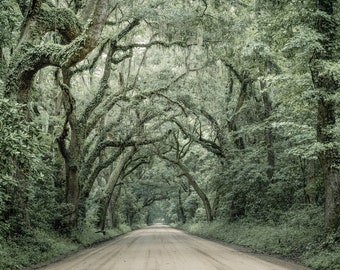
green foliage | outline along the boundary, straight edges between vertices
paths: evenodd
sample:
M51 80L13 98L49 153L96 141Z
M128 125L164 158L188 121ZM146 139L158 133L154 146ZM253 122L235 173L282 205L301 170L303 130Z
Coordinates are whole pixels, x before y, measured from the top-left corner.
M11 49L15 46L17 39L19 35L19 30L20 24L22 17L18 5L16 1L8 0L2 0L0 3L0 96L3 91L2 86L2 80L5 78L10 53Z
M103 232L98 232L98 231L93 225L85 224L83 226L78 228L72 232L72 234L71 238L73 242L79 244L84 247L87 247L103 241L108 240L114 237L128 232L131 231L131 227L128 226L124 224L120 225L116 228L112 228L105 231L105 234L101 233Z
M326 37L315 30L317 20L331 22L333 18L316 9L314 1L185 1L143 0L122 2L113 10L98 46L87 59L74 67L69 90L74 98L72 115L68 115L68 124L63 126L68 110L60 92L61 73L54 68L39 69L47 64L38 62L38 55L47 48L59 66L65 65L58 52L64 45L56 37L68 28L74 37L84 26L78 22L71 4L58 0L58 7L71 6L60 10L49 3L38 17L39 28L23 50L31 50L31 57L11 51L19 40L19 27L24 22L15 0L0 0L0 93L12 84L19 84L16 73L5 82L7 63L11 61L19 74L30 63L34 63L34 81L28 106L33 108L32 116L33 122L27 121L21 106L1 97L0 102L0 238L0 259L6 268L17 268L22 265L47 259L58 253L60 249L73 250L76 245L70 241L62 244L49 232L54 228L60 232L64 230L64 213L72 211L72 205L65 203L65 181L63 173L68 166L81 172L79 186L83 188L94 169L115 153L120 147L98 148L109 141L124 145L124 141L145 141L156 136L170 134L167 138L148 147L136 144L139 153L126 165L125 172L142 162L137 169L118 183L121 188L117 202L112 203L116 223L125 223L130 226L102 235L94 228L98 221L98 207L104 195L106 181L115 165L102 169L93 185L89 199L82 205L86 218L80 221L69 236L77 243L85 246L137 226L157 220L172 222L189 221L202 221L205 217L202 202L177 167L153 158L161 150L173 159L183 154L182 161L215 208L217 222L207 225L199 223L190 226L191 230L263 251L290 256L296 254L317 268L338 267L339 257L332 251L339 251L337 235L324 237L321 206L324 200L322 173L316 155L329 148L339 148L338 143L322 144L316 141L317 106L319 95L312 79L310 67L312 56L323 53ZM338 51L333 58L317 62L324 76L339 79ZM115 38L113 60L123 57L121 62L109 63L111 75L101 81L108 46L101 43ZM56 142L64 127L65 145L76 158L65 157L65 164L61 164ZM82 46L85 36L79 35L67 53L72 54ZM130 33L126 27L134 18L141 22ZM340 127L337 123L330 131L340 138ZM338 103L340 99L337 93L326 97ZM181 153L172 151L182 143L186 145ZM269 109L264 102L265 93L272 101ZM84 120L79 112L88 112L89 122ZM175 134L179 138L177 143L168 138ZM337 32L334 36L334 51L339 37ZM273 154L274 165L269 162L269 153ZM21 259L10 260L17 252ZM157 41L155 46L146 45L150 41ZM339 19L337 2L335 19ZM175 41L177 46L163 45ZM243 146L237 143L242 138ZM98 155L90 157L96 150ZM60 25L50 28L59 21ZM271 168L273 175L267 174Z
M73 242L69 238L65 238L58 235L50 230L47 231L38 229L32 229L30 233L11 240L13 241L2 241L0 245L0 269L7 270L22 269L22 267L32 265L46 261L50 261L58 257L64 256L82 247L87 247L103 241L108 240L116 236L127 232L131 230L130 227L122 225L115 229L108 230L106 234L99 233L92 227L85 227L81 230L73 232Z
M47 261L62 255L65 255L79 247L67 239L62 238L51 231L47 231L35 229L25 236L21 236L9 242L4 240L1 245L0 252L2 256L0 258L0 268L4 270L22 269L22 267L38 263L43 261Z
M300 27L294 30L295 34L285 45L281 51L289 56L296 57L302 63L307 61L311 58L314 53L322 52L323 48L319 42L319 41L323 37L312 29L307 27ZM303 50L300 49L303 48Z
M27 122L23 114L21 106L13 103L6 99L0 99L0 132L2 135L0 139L0 215L3 221L0 226L1 234L16 234L28 230L30 225L49 224L54 219L51 209L56 210L54 179L55 168L53 168L53 160L44 143L46 138L37 128L34 123ZM47 161L51 162L49 165Z
M315 249L311 252L306 254L304 262L308 265L314 269L323 270L339 270L340 268L340 249L339 245L332 245L334 246L330 249L325 250Z
M202 236L221 240L226 242L240 245L248 247L257 252L272 254L280 254L306 264L314 269L340 269L338 235L326 236L323 229L323 210L319 207L309 207L309 208L290 210L281 216L279 224L258 223L251 219L245 219L229 223L222 221L216 221L210 224L204 223L194 223L181 225L182 228L192 233Z
M22 18L18 5L16 1L8 0L2 0L0 3L0 26L1 24L0 31L0 49L5 47L10 48L15 44L17 38L18 38L20 22Z
M198 216L196 216L196 213L198 209L199 205L199 199L197 195L195 194L188 194L185 199L183 203L183 207L187 216L188 221L189 220L198 218Z
M12 211L20 211L21 207L14 202L17 195L22 196L31 192L32 192L29 182L33 180L34 176L31 169L31 162L38 161L33 153L34 147L31 140L32 128L24 122L24 118L19 105L12 104L9 100L1 99L0 104L1 117L0 120L0 132L2 135L0 141L0 169L1 173L0 178L0 215L9 220ZM10 225L7 224L0 227L2 234L9 229Z

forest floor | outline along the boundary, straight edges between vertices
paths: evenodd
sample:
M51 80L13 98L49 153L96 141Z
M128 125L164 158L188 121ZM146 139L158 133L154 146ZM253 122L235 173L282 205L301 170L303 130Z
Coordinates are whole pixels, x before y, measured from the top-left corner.
M184 269L207 270L217 269L226 270L257 270L304 270L308 268L289 262L271 257L246 253L229 246L190 235L182 231L163 225L155 225L147 228L134 231L107 242L101 244L78 252L60 261L41 268L41 270L83 270L87 269L96 270L106 270L110 269L121 270L134 269L145 270L168 270Z

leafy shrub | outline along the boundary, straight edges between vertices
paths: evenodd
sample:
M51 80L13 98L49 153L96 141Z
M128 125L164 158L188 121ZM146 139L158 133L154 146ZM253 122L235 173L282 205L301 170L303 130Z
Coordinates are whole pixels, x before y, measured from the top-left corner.
M129 226L123 225L118 228L110 230L104 235L100 233L96 233L95 229L90 227L85 228L81 231L74 232L74 238L78 241L72 241L57 234L51 231L42 230L38 229L32 230L26 235L11 239L11 241L1 241L0 248L0 270L6 270L21 269L22 267L54 259L59 256L66 255L80 247L89 246L95 243L107 240L113 237L127 232L131 230Z
M327 269L336 270L340 270L340 248L339 246L332 250L318 250L318 252L313 251L313 254L306 254L304 260L305 264L313 268L313 269L324 270L329 270Z
M79 246L66 239L61 238L56 234L50 231L48 232L41 230L32 230L30 234L7 241L2 242L0 250L0 269L7 270L20 269L25 266L52 259L58 256L67 254Z
M205 222L180 225L181 228L195 234L202 236L216 239L248 247L256 251L271 254L283 255L294 259L300 261L314 269L327 270L340 270L340 253L339 234L327 235L323 228L323 212L322 207L310 206L299 209L292 209L281 216L279 223L261 223L257 220L247 219L243 219L231 222L216 221L210 224Z
M89 246L95 243L103 241L111 238L118 235L131 231L131 227L130 227L126 225L120 225L119 227L111 229L105 231L105 235L104 233L100 232L92 226L86 225L85 225L81 228L79 228L73 232L72 238L74 242L81 244L83 246Z
M27 121L25 116L22 111L22 106L5 99L0 98L0 206L0 216L3 221L0 226L0 235L10 235L23 234L27 233L30 226L36 226L50 223L52 218L52 213L55 213L56 207L55 198L53 159L47 146L47 139L41 136L45 135L38 129L34 123Z

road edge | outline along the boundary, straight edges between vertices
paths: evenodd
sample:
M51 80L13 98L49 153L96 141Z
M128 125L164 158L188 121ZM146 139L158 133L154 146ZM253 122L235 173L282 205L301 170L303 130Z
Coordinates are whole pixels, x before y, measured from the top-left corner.
M189 235L211 241L236 250L240 252L248 254L256 257L265 261L275 263L284 266L284 264L291 266L297 267L296 270L312 270L314 269L308 267L293 259L282 255L276 254L269 254L264 252L260 250L257 250L253 248L233 243L229 243L217 238L206 236L202 234L197 234L172 225L171 224L167 224L170 228L176 229L185 233Z

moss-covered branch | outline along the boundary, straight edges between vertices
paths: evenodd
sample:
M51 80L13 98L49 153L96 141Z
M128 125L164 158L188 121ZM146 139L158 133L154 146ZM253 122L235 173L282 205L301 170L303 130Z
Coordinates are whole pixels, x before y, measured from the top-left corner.
M87 63L85 63L78 67L73 69L73 72L76 73L81 72L87 70L93 69L96 64L100 58L106 46L111 43L115 48L115 51L117 51L117 42L123 38L125 36L133 29L140 24L138 20L134 20L130 23L114 37L112 38L108 38L102 41L97 47L97 49L95 53ZM132 55L131 50L129 53L121 57L113 57L112 62L113 64L117 64L127 58L132 57Z
M52 31L57 31L65 40L68 44L70 42L80 35L82 31L82 26L75 14L69 9L61 8L54 8L46 7L41 10L40 14L37 18L36 30L40 37L46 33Z
M6 83L6 95L18 95L18 100L24 103L28 101L30 87L33 79L36 72L42 68L50 65L65 68L71 67L86 57L96 46L107 18L109 5L107 0L97 0L91 21L87 25L82 33L75 38L77 26L68 24L71 22L64 22L65 31L69 29L69 33L64 35L69 39L73 38L72 42L66 45L50 44L38 45L34 45L35 34L33 33L38 20L35 16L29 19L33 22L26 27L23 34L17 50L11 64ZM41 16L41 25L48 26L52 22ZM58 9L59 15L64 13Z

